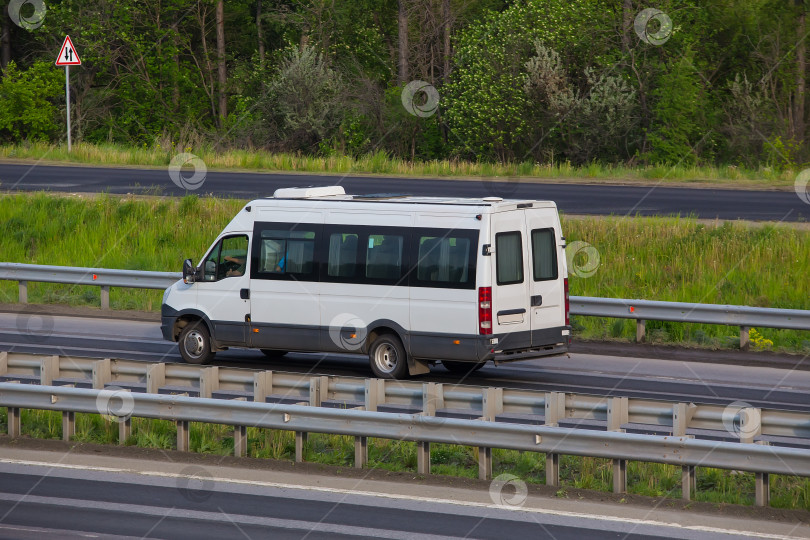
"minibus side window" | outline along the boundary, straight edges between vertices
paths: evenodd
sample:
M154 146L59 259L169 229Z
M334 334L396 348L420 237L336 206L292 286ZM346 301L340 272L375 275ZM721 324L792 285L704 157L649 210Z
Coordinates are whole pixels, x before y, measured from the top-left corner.
M534 281L556 280L558 276L556 247L554 229L550 228L532 230L531 234L532 242L533 269Z
M359 238L358 234L352 233L334 233L329 236L329 247L327 271L327 276L334 277L348 278L355 277L357 269L357 257L359 242Z
M257 266L257 272L264 274L273 274L281 276L286 274L301 275L309 275L314 273L315 267L315 231L266 229L261 231L259 240L259 254Z
M497 233L495 238L496 242L496 279L498 285L505 285L523 283L523 255L521 234L518 230L513 232Z
M366 278L392 280L399 279L402 275L402 265L404 241L404 236L391 234L368 234L366 253Z
M470 238L421 236L419 242L417 268L417 280L433 283L464 283L468 281L471 243Z

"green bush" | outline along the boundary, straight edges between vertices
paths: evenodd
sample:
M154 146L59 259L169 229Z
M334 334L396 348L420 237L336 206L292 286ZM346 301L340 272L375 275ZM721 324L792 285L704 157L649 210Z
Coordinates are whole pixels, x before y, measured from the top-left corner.
M27 70L20 70L13 61L7 65L3 78L0 81L0 140L7 142L19 142L23 140L49 140L56 136L60 128L57 108L54 104L64 92L62 70L46 62L36 62Z

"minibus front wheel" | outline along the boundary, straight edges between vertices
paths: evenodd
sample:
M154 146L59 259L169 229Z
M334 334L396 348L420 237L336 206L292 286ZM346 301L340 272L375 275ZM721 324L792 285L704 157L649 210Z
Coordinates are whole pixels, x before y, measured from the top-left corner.
M369 349L370 367L376 377L388 379L402 379L407 377L408 373L407 358L407 354L399 338L395 335L386 333L378 336L373 342Z
M181 355L186 362L192 364L208 364L216 354L211 349L211 344L210 335L203 321L195 321L185 326L179 336L178 343Z

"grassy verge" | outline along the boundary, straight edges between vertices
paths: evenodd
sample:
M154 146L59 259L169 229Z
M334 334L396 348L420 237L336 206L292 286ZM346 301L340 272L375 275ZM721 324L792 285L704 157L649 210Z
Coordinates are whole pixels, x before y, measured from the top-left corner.
M710 468L698 468L696 501L753 505L755 489L753 474ZM562 456L558 497L567 497L566 487L610 492L612 488L612 465L610 460L582 457ZM654 463L630 462L628 466L628 492L632 494L679 499L681 492L679 467ZM372 438L369 442L369 467L395 471L416 472L417 460L415 443ZM513 474L528 483L544 484L545 472L545 456L538 453L493 449L493 476L504 473ZM339 435L311 434L305 446L304 457L306 461L338 466L353 466L354 452L353 438ZM476 478L478 471L476 449L462 446L437 444L431 446L432 474ZM293 460L296 453L293 432L248 428L248 457ZM810 479L777 475L771 477L771 507L810 510ZM233 452L233 432L230 426L191 423L190 446L192 452L227 455ZM152 448L175 449L176 433L173 422L135 418L132 422L132 435L126 444ZM95 414L76 414L76 440L104 444L117 444L118 425ZM61 438L61 412L22 410L23 433L32 437L54 439ZM0 431L6 431L7 416L5 409L0 409Z
M753 227L734 223L704 224L691 219L667 218L563 218L563 226L572 256L570 281L571 295L612 297L810 309L810 231L787 226L769 225ZM245 202L236 200L189 197L178 199L116 197L103 195L63 197L40 194L0 195L0 252L5 262L166 271L179 271L184 257L198 259ZM649 321L647 338L653 342L691 344L716 348L738 346L738 330L734 327ZM99 306L99 288L49 284L29 284L29 302ZM574 319L576 337L599 339L632 339L636 333L633 320L582 317ZM760 328L751 333L755 347L810 352L810 335L806 332ZM112 289L111 302L113 309L160 310L161 291ZM0 302L17 302L16 282L0 282Z
M527 162L498 164L451 160L415 162L391 157L383 151L356 157L344 156L308 156L268 152L259 150L233 150L217 151L211 148L180 148L170 144L165 147L133 147L109 144L98 145L85 143L75 144L69 154L66 147L37 143L0 146L0 158L26 159L56 161L96 165L121 165L166 167L174 156L181 152L191 152L199 156L209 168L321 173L359 173L439 177L519 177L564 180L577 179L591 181L656 181L682 183L707 183L755 188L782 187L793 186L797 170L779 170L768 167L748 169L732 165L715 167L653 165L629 167L594 163L582 166L574 166L567 162L542 164Z

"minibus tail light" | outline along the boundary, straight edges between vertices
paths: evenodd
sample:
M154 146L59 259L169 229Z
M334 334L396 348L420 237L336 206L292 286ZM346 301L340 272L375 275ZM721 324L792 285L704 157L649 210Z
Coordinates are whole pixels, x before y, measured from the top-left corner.
M491 287L479 287L478 292L479 334L482 335L492 335L492 291Z
M565 325L568 326L570 325L570 306L569 291L569 287L568 278L565 278L564 281L565 309Z

